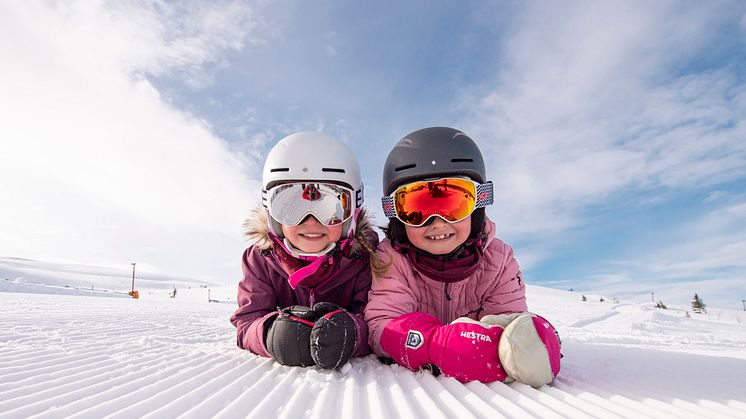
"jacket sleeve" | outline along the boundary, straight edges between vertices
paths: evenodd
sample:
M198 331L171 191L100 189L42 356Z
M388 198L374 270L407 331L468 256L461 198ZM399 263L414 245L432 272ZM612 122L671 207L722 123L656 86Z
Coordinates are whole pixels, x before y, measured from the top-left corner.
M368 302L368 295L371 288L372 275L370 265L368 252L364 256L368 261L357 277L354 285L352 303L350 309L356 324L358 332L356 343L356 349L353 355L355 357L365 356L371 353L371 349L368 342L369 336L368 325L364 318L364 312ZM378 247L379 240L378 235L372 228L368 227L361 230L362 236L359 240L364 240L368 243L368 247L374 249Z
M243 279L238 286L237 300L239 307L233 314L230 320L237 330L237 345L254 353L266 357L271 357L264 343L265 323L277 315L276 307L277 301L275 290L271 284L266 264L260 251L253 246L245 251L242 260Z
M381 348L381 337L384 329L389 321L407 313L418 311L418 306L416 296L406 281L407 275L400 269L407 269L401 264L397 264L396 259L399 255L389 248L388 250L378 250L378 255L383 261L394 260L386 273L380 276L374 276L365 312L365 319L368 323L369 341L372 351L380 356L390 356Z
M491 249L498 255L497 259L501 261L498 265L498 270L493 273L496 276L490 280L494 284L488 288L483 305L482 315L524 312L528 310L525 295L525 286L519 266L514 256L514 253L511 247L501 242L502 249Z
M356 339L356 349L353 356L358 357L368 355L371 351L368 342L369 335L367 323L364 318L364 311L368 302L368 295L371 285L371 274L370 267L366 266L359 275L356 281L352 303L352 309L351 313L355 321L358 333Z

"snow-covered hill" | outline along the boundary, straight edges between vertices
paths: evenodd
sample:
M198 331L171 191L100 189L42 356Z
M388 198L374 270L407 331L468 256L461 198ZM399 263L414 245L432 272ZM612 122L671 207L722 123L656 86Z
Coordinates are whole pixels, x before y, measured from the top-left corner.
M375 357L357 359L338 371L284 367L235 347L235 332L228 319L236 304L232 288L210 289L217 302L208 303L205 288L179 288L175 299L162 289L143 292L140 300L91 296L0 292L0 418L59 417L101 418L225 417L289 418L492 417L659 417L664 418L703 417L722 418L746 416L746 312L712 310L707 314L686 313L686 308L655 309L653 305L582 301L580 294L528 286L529 307L555 322L563 338L563 369L553 384L537 390L519 383L462 384L454 380L380 364Z
M0 257L0 292L20 292L50 294L111 296L122 296L127 297L127 292L131 290L132 282L132 268L120 269L64 263L56 263L44 262L20 258ZM216 285L210 283L189 278L138 271L136 273L136 281L135 285L137 289L145 288L153 290L164 289L210 287Z

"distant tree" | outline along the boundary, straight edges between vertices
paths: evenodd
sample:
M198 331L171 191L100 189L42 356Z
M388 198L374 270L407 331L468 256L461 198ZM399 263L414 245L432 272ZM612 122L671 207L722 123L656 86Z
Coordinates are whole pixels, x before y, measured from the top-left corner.
M613 298L613 302L618 304L619 302L619 298L615 297Z
M582 301L587 301L587 297L584 295L582 295Z
M600 297L600 302L605 302L605 299L602 297Z
M667 307L660 299L656 304L655 308L667 309Z
M706 305L698 295L699 294L695 293L691 305L692 303L692 310L696 313L706 313Z

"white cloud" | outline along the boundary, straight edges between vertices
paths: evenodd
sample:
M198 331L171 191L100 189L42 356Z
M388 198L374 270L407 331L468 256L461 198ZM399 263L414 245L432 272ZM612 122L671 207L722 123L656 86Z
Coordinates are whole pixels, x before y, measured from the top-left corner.
M655 3L606 2L600 3L543 3L530 6L514 20L496 78L496 88L480 97L463 98L462 108L471 110L461 126L480 141L488 162L488 175L497 182L496 209L493 215L503 227L504 234L541 236L559 232L582 222L582 211L624 190L704 187L745 177L746 168L746 86L734 67L688 70L696 56L709 47L722 23L732 18L727 4L703 4Z
M0 255L118 265L132 261L153 265L162 271L222 280L227 272L236 272L241 247L239 231L242 218L259 193L256 183L247 179L248 162L236 157L202 120L179 111L167 104L144 76L176 72L183 74L187 82L205 65L219 60L222 51L241 47L252 24L245 24L250 13L235 4L214 6L188 2L186 13L162 2L105 3L101 2L23 2L3 5L0 14L0 48L3 64L0 68L0 196Z
M712 50L733 51L723 48L724 28L743 27L743 17L733 14L734 3L663 2L593 2L531 3L513 19L496 73L494 87L481 95L463 97L459 110L467 112L461 127L479 141L486 158L489 177L496 181L496 205L488 210L504 238L521 243L522 252L532 256L527 266L539 263L543 257L553 254L581 231L594 231L598 226L582 225L602 221L605 214L594 215L594 207L613 213L605 204L629 196L648 206L667 201L663 193L653 198L649 192L701 191L746 177L746 89L739 61L712 57ZM596 275L556 282L554 286L587 290L611 296L645 299L653 289L665 300L686 304L695 291L706 293L718 304L730 304L734 293L746 293L743 256L746 252L746 222L736 217L740 207L736 206L682 226L660 240L661 249L624 250L636 260L627 264L617 264ZM727 196L712 194L709 205L716 205ZM604 261L585 261L595 266Z

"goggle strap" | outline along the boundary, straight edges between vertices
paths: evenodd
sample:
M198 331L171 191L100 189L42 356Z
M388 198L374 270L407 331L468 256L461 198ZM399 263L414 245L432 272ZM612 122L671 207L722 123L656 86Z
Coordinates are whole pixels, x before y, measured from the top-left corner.
M475 208L483 208L489 205L493 204L494 195L493 190L493 185L492 181L485 182L487 183L477 185L476 192L476 199Z
M384 213L387 218L396 218L396 213L394 205L394 198L391 196L386 196L382 198L382 206Z

